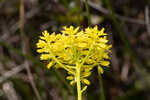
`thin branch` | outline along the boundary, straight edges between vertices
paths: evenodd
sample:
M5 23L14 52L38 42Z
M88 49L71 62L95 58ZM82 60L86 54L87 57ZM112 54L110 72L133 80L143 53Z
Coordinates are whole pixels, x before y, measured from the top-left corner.
M130 47L129 43L126 38L126 37L123 32L121 28L120 29L120 25L118 21L117 20L111 5L110 0L105 0L107 7L111 12L111 15L110 13L113 22L115 26L119 33L121 39L127 51L131 57L131 58L137 66L136 67L139 72L138 73L135 69L136 74L141 74L139 75L143 77L142 78L140 77L139 77L141 81L143 81L144 82L146 87L150 87L149 82L146 78L145 80L145 76L148 76L150 74L148 73L147 73L146 69L142 67L144 66L142 64L136 56L135 54Z
M21 71L25 68L25 63L24 63L20 65L19 65L11 70L4 73L3 74L0 78L0 83L1 83L10 78L11 77L12 77Z
M145 25L145 21L143 20L139 20L132 18L124 16L122 16L118 14L115 13L115 17L119 19L119 20L126 21L131 23L138 24ZM106 15L110 15L111 12L107 9L99 6L99 5L96 4L89 1L88 0L88 5L98 11ZM84 0L82 1L86 2Z
M20 5L20 31L22 39L22 50L25 55L29 55L29 42L27 37L25 33L24 32L24 0L21 0ZM34 80L32 73L31 74L30 64L28 60L25 60L25 66L29 80L35 94L38 100L42 100L37 88L35 83Z
M31 18L37 14L39 10L38 8L34 8L32 9L25 14L24 17L24 24L26 24L27 20ZM20 28L19 25L19 21L15 23L9 28L9 30L10 32L8 33L13 34ZM4 35L0 37L0 40L5 40L11 35L5 35L4 33Z
M148 34L149 38L150 36L150 25L149 12L149 7L147 5L145 8L145 21Z

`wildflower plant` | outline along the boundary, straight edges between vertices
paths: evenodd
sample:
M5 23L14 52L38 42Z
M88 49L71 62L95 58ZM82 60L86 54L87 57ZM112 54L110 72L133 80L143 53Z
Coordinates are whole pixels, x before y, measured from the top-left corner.
M65 78L70 81L70 85L76 84L77 86L78 100L82 100L82 93L86 90L88 85L90 85L90 80L89 82L88 78L91 74L94 67L98 67L98 72L102 74L104 72L102 67L109 66L110 62L108 60L110 59L109 54L111 52L110 49L112 46L108 44L107 35L107 33L104 33L104 29L103 27L100 31L96 25L93 29L89 27L82 31L79 27L75 28L72 26L69 27L63 27L63 29L60 34L59 32L57 35L54 31L51 35L45 30L40 37L39 41L36 45L38 49L37 50L38 53L41 53L40 59L43 60L48 60L47 68L50 69L51 67L64 69L68 72L68 76Z

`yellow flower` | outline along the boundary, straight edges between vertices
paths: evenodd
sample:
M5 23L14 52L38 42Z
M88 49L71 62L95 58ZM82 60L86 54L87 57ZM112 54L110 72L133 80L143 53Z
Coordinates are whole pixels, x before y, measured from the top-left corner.
M41 53L40 59L43 60L49 60L49 65L48 63L47 68L55 67L56 68L62 68L66 70L69 74L70 75L65 78L70 81L71 86L79 81L81 81L82 85L84 85L82 92L87 89L87 85L90 85L90 81L88 79L92 72L91 72L94 67L98 67L98 72L102 74L103 72L104 74L103 67L108 66L109 66L110 62L109 61L110 57L109 56L110 50L112 46L108 44L107 35L107 33L104 33L104 29L103 27L100 31L96 25L93 29L89 27L84 30L79 29L79 27L75 28L72 26L68 27L63 27L63 29L60 34L59 32L58 34L54 33L50 34L45 30L40 37L39 41L36 45L38 49L37 50L38 53Z

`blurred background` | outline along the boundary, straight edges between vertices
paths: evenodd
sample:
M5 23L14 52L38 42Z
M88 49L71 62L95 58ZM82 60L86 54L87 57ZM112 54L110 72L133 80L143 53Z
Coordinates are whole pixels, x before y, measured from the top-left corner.
M39 60L39 55L36 51L36 44L40 35L42 31L46 29L50 32L58 32L62 29L61 27L65 25L66 26L72 25L76 27L80 25L82 29L91 26L97 25L101 28L104 27L109 37L110 42L113 46L112 51L112 55L111 64L109 68L105 68L104 74L102 75L103 79L103 84L106 100L150 100L150 8L150 0L0 0L0 100L77 100L76 87L72 87L68 84L69 82L65 79L66 75L66 72L62 70L57 70L53 69L49 70L46 67L47 62L43 62ZM99 82L99 78L95 69L92 74L90 78L91 84L83 95L84 100L102 100L102 89Z

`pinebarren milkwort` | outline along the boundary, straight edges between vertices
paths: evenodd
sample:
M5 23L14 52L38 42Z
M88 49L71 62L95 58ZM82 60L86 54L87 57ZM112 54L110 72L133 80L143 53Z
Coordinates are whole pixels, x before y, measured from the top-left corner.
M65 79L70 80L70 85L77 84L78 100L82 100L82 92L86 90L88 85L90 85L90 80L89 82L88 78L91 74L92 70L94 67L98 67L98 71L102 74L104 72L102 67L109 66L110 62L108 60L110 59L109 54L111 52L110 49L113 46L108 44L107 35L107 33L104 33L104 29L103 27L100 31L96 25L93 29L89 27L82 31L79 27L75 28L72 26L68 27L63 27L63 30L59 33L57 34L54 32L50 34L45 30L40 37L39 41L36 45L38 49L37 50L38 53L41 53L40 59L42 60L46 60L48 61L47 68L49 69L52 67L57 68L61 68L65 69L68 73L68 75Z

